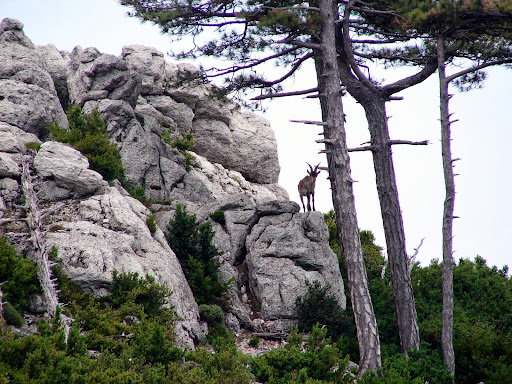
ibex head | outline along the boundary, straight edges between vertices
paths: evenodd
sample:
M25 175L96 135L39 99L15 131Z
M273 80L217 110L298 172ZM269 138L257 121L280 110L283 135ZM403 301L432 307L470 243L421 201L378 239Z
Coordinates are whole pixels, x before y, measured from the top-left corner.
M314 169L313 168L309 163L307 163L310 169L311 170L307 171L308 175L314 178L315 179L320 174L321 170L318 169L320 165L320 163L316 165Z
M298 189L301 201L304 211L307 211L303 201L303 197L306 196L307 198L307 205L308 211L312 211L311 210L310 200L312 200L313 206L313 211L316 210L315 207L314 196L316 179L320 172L319 168L320 164L316 165L314 168L308 163L307 163L310 169L307 171L308 175L301 180L298 185Z

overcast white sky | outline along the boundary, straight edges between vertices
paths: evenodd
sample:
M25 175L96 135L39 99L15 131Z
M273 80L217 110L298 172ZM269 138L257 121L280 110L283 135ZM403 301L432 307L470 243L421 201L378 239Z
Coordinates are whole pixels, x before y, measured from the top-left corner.
M512 241L511 160L512 126L511 122L512 70L496 68L489 71L489 78L482 89L463 94L457 93L450 103L451 111L459 122L453 125L453 157L463 159L457 163L455 215L460 217L454 224L454 242L455 258L473 258L478 254L485 258L490 265L512 265ZM442 259L441 233L444 187L441 162L438 90L437 76L433 75L428 81L401 94L405 100L387 103L391 138L417 141L430 140L430 146L397 146L393 148L395 168L406 235L408 253L412 255L422 238L426 238L417 258L425 266L434 258ZM119 55L124 45L139 44L155 47L165 53L173 49L167 36L162 36L156 27L126 16L127 8L119 6L115 0L0 0L0 19L11 17L23 21L25 34L37 45L53 44L60 50L70 51L77 45L84 47L94 46L104 53ZM290 123L290 119L316 120L320 118L317 100L298 97L266 102L265 118L269 119L277 137L281 169L280 184L288 190L291 199L299 202L297 183L306 173L307 163L326 165L325 156L317 154L323 145L313 143L321 129L316 127ZM351 164L355 190L359 227L373 231L380 246L385 246L371 153L351 153ZM346 128L349 147L355 147L369 140L367 125L362 108L348 96L343 99L347 121ZM331 197L327 175L324 171L318 178L316 190L316 209L325 212L332 208ZM289 85L295 89L308 88L315 85L314 74L311 68L306 68ZM387 84L393 78L404 76L404 70L394 72L387 70L373 75L382 78Z

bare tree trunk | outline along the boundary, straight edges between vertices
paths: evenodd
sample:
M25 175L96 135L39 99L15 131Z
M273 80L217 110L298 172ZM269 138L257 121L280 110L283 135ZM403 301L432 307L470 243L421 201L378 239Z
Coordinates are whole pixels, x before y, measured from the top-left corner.
M25 198L25 208L27 216L27 222L30 230L32 243L33 244L36 261L38 268L38 277L43 293L43 299L48 315L51 317L55 316L58 303L58 298L56 289L51 277L51 273L47 253L42 234L41 227L40 213L38 210L38 199L33 187L30 171L31 156L25 156L23 160L22 186Z
M414 298L409 271L406 250L404 229L397 188L391 148L393 143L390 139L385 104L392 94L421 82L436 70L437 66L431 63L415 75L401 80L385 87L379 87L361 72L357 64L351 47L348 22L350 18L350 10L355 1L351 1L346 6L342 25L338 30L337 47L338 59L341 81L348 91L363 107L365 111L372 143L366 148L372 152L378 193L386 241L390 273L401 351L407 355L407 350L419 350L420 342Z
M439 36L437 45L438 61L438 71L440 83L440 105L441 127L442 156L446 195L445 196L442 231L443 241L443 261L442 284L443 305L442 306L442 324L441 341L443 360L446 368L452 376L455 374L455 358L453 346L453 265L452 236L455 189L453 167L453 162L451 152L451 126L449 110L449 99L448 88L449 82L446 78L445 65L445 53L444 38Z
M368 149L372 151L379 200L385 235L394 303L396 313L399 338L401 352L407 355L407 350L417 350L420 346L420 341L414 297L412 287L405 241L404 229L397 188L391 148L392 143L389 136L387 118L385 105L386 101L377 88L372 89L354 81L349 68L346 64L341 66L342 81L351 95L357 99L365 110L371 139L371 143ZM343 59L340 54L339 61L343 64Z
M348 275L348 280L358 337L360 356L359 370L361 375L368 370L376 370L381 364L380 342L376 320L368 288L367 276L363 258L355 207L349 157L344 126L344 116L341 98L341 85L339 75L335 42L335 22L338 18L337 7L337 2L332 0L319 0L322 19L321 46L321 57L316 56L316 67L324 127L324 139L327 157L339 241L342 248Z
M33 243L35 257L38 268L38 277L43 293L43 302L49 317L54 317L57 313L57 308L59 305L59 300L56 287L52 278L52 273L46 245L44 241L41 225L44 216L52 213L54 209L48 211L43 214L38 208L38 197L33 188L32 179L30 172L30 164L32 161L32 157L28 155L23 157L22 172L22 179L21 179L23 191L25 198L25 208L27 216L27 221L31 235L32 245ZM61 319L63 323L66 340L69 334L69 325L72 321L72 319L61 314ZM58 209L62 206L59 205L54 208Z
M401 352L407 355L407 350L417 350L420 346L420 341L414 297L412 287L407 254L404 229L397 188L394 168L384 99L375 94L370 100L366 100L363 105L369 126L377 188L381 210L387 249L391 282L395 307Z

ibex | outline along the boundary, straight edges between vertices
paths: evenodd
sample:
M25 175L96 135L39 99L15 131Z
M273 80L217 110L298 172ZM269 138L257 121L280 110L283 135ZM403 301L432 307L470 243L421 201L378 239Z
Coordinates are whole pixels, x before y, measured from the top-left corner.
M302 205L305 213L306 209L304 204L303 197L306 196L307 198L307 205L308 211L311 211L310 200L312 200L313 207L313 211L315 211L315 204L314 200L315 186L316 179L320 172L319 168L320 164L316 165L314 169L309 163L307 163L310 169L311 170L307 171L308 175L301 180L298 185L298 189Z

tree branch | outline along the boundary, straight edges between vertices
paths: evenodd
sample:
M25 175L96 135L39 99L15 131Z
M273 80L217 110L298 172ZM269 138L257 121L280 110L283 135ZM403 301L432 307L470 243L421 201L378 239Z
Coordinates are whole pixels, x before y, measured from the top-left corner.
M355 60L352 47L350 43L349 23L351 10L353 6L358 0L350 0L345 8L343 20L342 25L343 44L346 55L347 62L353 72L358 79L364 84L371 88L375 87L373 83L363 74Z
M413 145L428 145L430 141L426 140L418 142L409 141L405 140L389 140L388 143L388 145L396 145L400 144Z
M413 75L400 80L394 83L382 87L382 90L385 96L388 97L395 93L399 92L410 87L420 83L425 80L437 70L437 61L436 57L431 57L428 61L424 68L420 71Z
M490 62L475 66L462 71L456 73L446 77L446 80L448 83L459 77L472 72L475 72L481 69L491 66L505 64L512 63L512 59L501 59L503 60L499 60L492 62Z
M287 49L281 52L274 54L258 60L254 60L250 63L245 65L235 66L224 68L219 70L215 68L211 68L205 71L210 71L217 70L218 73L207 75L207 77L216 77L221 76L232 73L242 70L252 68L268 61L291 53L299 49L298 47L292 47L294 48Z
M290 120L290 122L306 124L311 125L315 125L326 126L327 124L327 122L312 121L308 120Z
M374 146L371 145L367 146L354 148L350 148L349 147L348 152L357 152L368 151L372 151L376 148Z
M260 100L272 98L277 98L281 97L294 96L307 94L312 93L318 91L318 88L310 88L312 89L308 89L299 91L295 91L279 93L271 93L258 96L250 99L256 101Z

